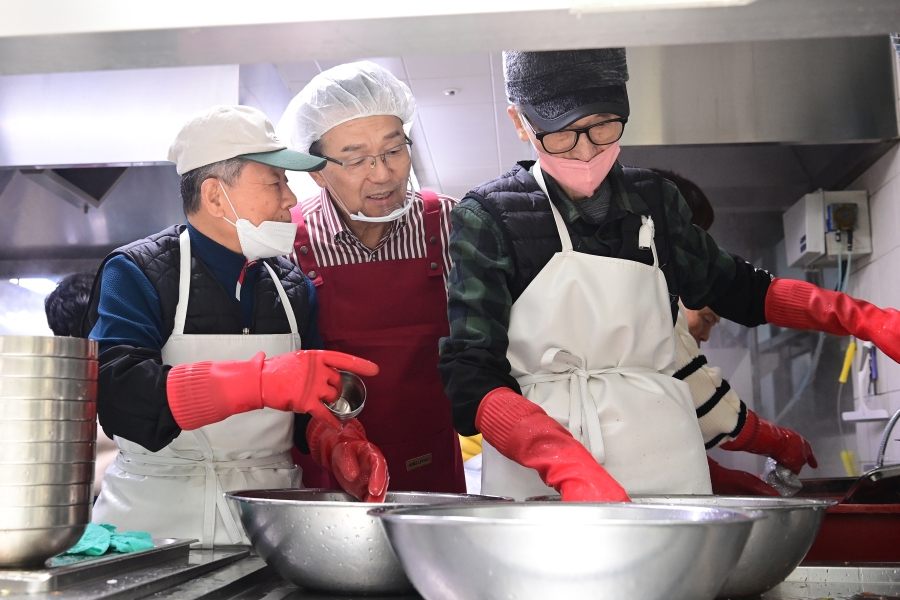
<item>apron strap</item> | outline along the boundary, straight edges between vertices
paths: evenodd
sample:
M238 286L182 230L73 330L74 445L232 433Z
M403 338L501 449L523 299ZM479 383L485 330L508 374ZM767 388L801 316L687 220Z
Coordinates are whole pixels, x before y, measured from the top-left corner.
M191 432L204 455L200 460L135 453L120 450L116 458L115 464L122 472L151 477L163 477L155 466L171 466L205 470L204 515L201 544L205 548L213 547L215 535L216 513L220 514L232 544L241 544L243 537L241 527L237 524L224 496L224 492L218 477L217 468L236 468L241 470L264 467L291 461L290 452L278 453L270 456L232 461L213 461L212 450L208 440L201 430L195 430ZM192 476L192 473L176 472L171 476Z
M281 282L272 268L267 262L263 261L263 264L272 278L280 298L283 304L288 322L289 322L291 333L294 335L298 335L298 327L294 313L288 297Z
M206 471L204 501L204 519L201 542L203 548L213 548L215 537L216 513L220 514L232 544L240 544L242 540L241 532L224 498L224 493L214 466L207 466ZM204 455L205 460L210 464L213 460L213 449L202 430L198 429L191 432Z
M655 231L654 221L651 216L641 215L642 224L638 236L638 246L642 249L650 248L653 256L654 262L653 266L659 268L659 261L654 239Z
M314 249L308 229L301 211L299 205L291 212L294 221L298 226L294 244L293 255L296 264L298 264L305 275L311 279L316 287L322 285L323 281L320 269L316 258ZM322 191L323 196L322 201L330 201Z
M187 227L179 236L180 252L179 297L175 313L173 335L183 335L186 318L187 308L189 298L191 267L191 249L189 233Z
M441 204L437 194L430 190L420 190L420 194L423 200L424 208L424 229L428 267L427 273L429 277L438 277L444 275L443 256L443 244L441 244L441 223L440 218Z
M572 242L564 221L549 195L540 165L539 159L533 166L532 173L536 181L548 200L560 238L563 252L571 252L573 248Z
M590 379L602 379L607 375L634 376L660 376L659 372L651 368L635 367L615 367L600 369L587 370L583 359L565 350L558 348L550 348L543 355L541 361L541 372L520 377L517 380L521 388L537 384L569 380L569 396L570 400L568 428L574 437L583 443L600 465L605 463L605 450L601 428L597 400L590 392L588 385Z

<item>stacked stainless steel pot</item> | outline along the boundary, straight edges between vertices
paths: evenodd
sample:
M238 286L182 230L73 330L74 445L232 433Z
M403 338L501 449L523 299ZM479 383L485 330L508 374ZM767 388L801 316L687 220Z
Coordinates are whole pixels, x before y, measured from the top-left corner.
M98 367L96 342L77 338L17 336L0 336L0 500L0 567L22 566L38 563L69 548L80 538L90 518L96 435L96 400Z

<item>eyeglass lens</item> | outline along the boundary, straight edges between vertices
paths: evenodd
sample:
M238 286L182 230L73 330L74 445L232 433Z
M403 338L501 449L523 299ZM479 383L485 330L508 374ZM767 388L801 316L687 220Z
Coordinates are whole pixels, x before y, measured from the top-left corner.
M582 133L586 134L594 145L605 145L614 143L621 138L625 125L620 121L606 121L581 130L565 130L543 134L541 141L545 150L550 153L563 153L571 150L578 144L578 139Z
M368 155L352 159L342 164L349 169L356 170L366 166L371 169L375 168L377 159L382 159L387 167L393 169L404 167L410 162L409 144L405 143L394 147L379 155Z

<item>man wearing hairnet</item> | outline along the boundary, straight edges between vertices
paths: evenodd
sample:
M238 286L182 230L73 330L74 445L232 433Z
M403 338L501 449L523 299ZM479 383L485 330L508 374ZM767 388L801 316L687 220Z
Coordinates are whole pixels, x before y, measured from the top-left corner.
M412 142L406 134L416 114L416 105L409 88L380 66L367 61L341 65L319 74L293 99L277 127L277 134L295 149L326 159L325 168L311 175L322 191L291 210L298 227L293 258L315 284L320 300L319 328L326 348L351 353L379 364L380 374L367 380L368 396L360 417L370 440L382 450L389 468L391 489L465 493L466 488L458 438L452 424L450 407L437 368L439 338L448 335L446 280L449 269L449 214L456 201L429 191L414 191L410 184ZM311 477L316 471L307 464L304 469L304 483L337 487L329 473L319 469L319 481Z

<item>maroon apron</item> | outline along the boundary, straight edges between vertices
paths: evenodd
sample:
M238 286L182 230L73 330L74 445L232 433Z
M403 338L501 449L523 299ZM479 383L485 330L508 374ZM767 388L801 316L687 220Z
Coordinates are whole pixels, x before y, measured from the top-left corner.
M466 487L458 436L452 425L450 402L445 393L437 367L439 357L438 339L449 334L440 231L440 202L434 192L422 191L427 254L425 258L382 261L326 267L317 264L308 231L298 208L293 211L294 222L299 224L294 248L302 269L316 285L319 302L319 328L326 348L355 355L376 363L380 369L378 376L365 378L367 397L364 409L358 418L365 428L368 439L382 451L388 463L391 491L428 491L465 493ZM303 484L308 487L340 488L329 471L315 464L309 456L295 453L295 458L303 470Z

